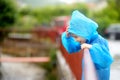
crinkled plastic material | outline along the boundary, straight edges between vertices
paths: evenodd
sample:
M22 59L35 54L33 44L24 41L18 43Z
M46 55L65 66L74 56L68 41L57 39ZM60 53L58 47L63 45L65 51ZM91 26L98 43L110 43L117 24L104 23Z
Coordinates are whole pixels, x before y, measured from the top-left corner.
M65 31L62 35L62 43L65 45L63 45L67 51L68 53L72 53L79 52L81 47L80 46L81 44L79 42L75 41L76 40L72 37L71 36L69 37L66 36L66 32Z
M92 44L92 48L89 49L91 50L89 50L93 61L95 65L99 77L99 80L105 80L109 80L110 66L113 61L113 60L109 52L108 44L106 40L101 36L96 32L98 31L96 31L98 27L97 23L83 15L83 14L76 10L74 11L73 11L70 22L68 32L71 33L72 33L80 37L82 37L86 39L87 40L86 43L91 44ZM71 36L67 38L66 35L65 31L62 35L61 40L62 38L62 43L65 48L68 52L69 53L79 52L81 48L80 47L80 43L75 41L73 37L71 37ZM104 79L103 78L104 76Z
M88 40L90 40L90 39L94 33L95 34L96 34L96 30L98 27L97 23L96 23L90 19L84 16L83 14L76 10L76 11L73 12L71 18L69 27L68 32L72 33L78 36L80 36Z
M110 65L113 61L113 60L109 52L108 44L106 40L102 37L99 35L98 38L97 38L93 41L92 41L91 45L92 43L92 48L90 48L90 52L92 59L95 64L97 69L105 68L110 66Z

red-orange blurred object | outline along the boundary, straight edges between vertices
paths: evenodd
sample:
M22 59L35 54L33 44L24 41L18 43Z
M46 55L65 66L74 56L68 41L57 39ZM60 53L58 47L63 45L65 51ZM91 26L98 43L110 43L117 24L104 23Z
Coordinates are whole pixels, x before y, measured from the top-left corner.
M77 80L81 80L82 74L82 61L83 53L82 55L83 51L81 50L82 51L78 53L68 54L68 53L63 46L61 42L60 44L60 49L62 53L62 54L69 65L70 68L72 72L76 79Z

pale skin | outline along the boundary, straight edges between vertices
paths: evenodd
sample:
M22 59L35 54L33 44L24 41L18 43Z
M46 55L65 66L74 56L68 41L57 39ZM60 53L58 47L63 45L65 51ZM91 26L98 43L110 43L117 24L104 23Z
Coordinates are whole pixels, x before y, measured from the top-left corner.
M90 44L85 43L86 41L87 40L74 34L69 33L68 31L69 25L66 29L66 34L68 38L70 35L75 38L76 41L81 43L81 49L85 49L85 48L89 49L93 46Z

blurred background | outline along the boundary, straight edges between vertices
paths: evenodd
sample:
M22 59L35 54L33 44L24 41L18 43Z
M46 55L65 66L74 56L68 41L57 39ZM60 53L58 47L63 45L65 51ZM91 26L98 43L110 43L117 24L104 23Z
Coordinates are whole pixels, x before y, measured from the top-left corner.
M111 75L110 80L119 80L120 72L120 49L119 51L120 43L120 9L119 4L120 6L120 0L0 0L0 80L79 80L81 77L81 62L77 60L73 59L76 58L81 58L80 61L82 58L82 56L77 54L71 56L75 58L72 58L62 47L60 37L62 33L63 32L64 32L69 23L70 17L73 10L78 10L88 17L97 22L99 26L98 31L102 36L108 40L110 50L111 54L114 59L114 61L111 67Z

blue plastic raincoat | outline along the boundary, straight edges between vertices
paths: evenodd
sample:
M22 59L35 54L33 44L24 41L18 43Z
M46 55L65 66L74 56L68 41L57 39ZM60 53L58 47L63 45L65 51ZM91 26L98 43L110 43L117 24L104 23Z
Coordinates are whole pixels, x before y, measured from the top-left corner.
M97 23L90 19L85 16L77 10L73 11L70 22L68 32L84 38L86 39L86 43L90 44L93 46L89 49L93 62L95 65L99 80L109 80L110 72L110 66L113 61L113 60L109 52L108 44L106 40L101 36L99 35L97 31L96 31L98 27ZM66 36L66 32L64 32L61 37L62 41L62 43L65 48L70 54L75 52L79 52L81 49L80 45L81 45L80 43L75 41L75 39L71 36L68 37ZM84 80L83 78L82 80Z

